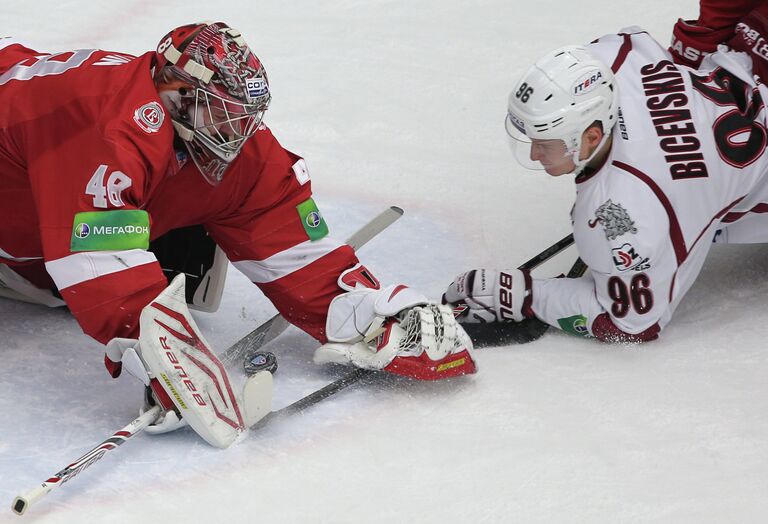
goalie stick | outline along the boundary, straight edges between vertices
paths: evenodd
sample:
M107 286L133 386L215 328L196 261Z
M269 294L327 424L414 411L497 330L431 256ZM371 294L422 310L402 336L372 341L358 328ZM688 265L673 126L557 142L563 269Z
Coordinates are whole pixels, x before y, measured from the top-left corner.
M219 355L219 360L228 368L231 363L245 359L246 362L250 355L277 337L289 326L289 322L279 314L277 314L246 335ZM400 207L392 206L375 217L348 238L346 244L357 250L388 227L403 215L404 211Z
M161 410L160 406L155 406L137 418L71 464L52 476L35 488L15 498L12 503L12 511L21 516L34 504L51 491L60 486L105 456L107 452L113 450L143 430L157 418ZM236 360L248 351L261 346L274 338L284 331L288 324L279 314L271 319L236 343L222 354L221 359L225 364ZM402 216L404 210L392 205L353 234L346 243L355 249L359 248Z
M320 389L313 392L285 407L270 413L251 427L258 427L270 420L302 411L356 383L367 376L377 373L378 370L357 368ZM569 234L565 237L521 265L518 269L531 271L567 248L574 243L573 235ZM525 328L530 338L524 341L531 341L540 337L549 326L537 319L530 319L523 322L531 321L530 328ZM567 276L573 278L581 276L587 267L578 257ZM523 342L523 337L518 334L516 342ZM512 325L519 325L524 323L508 323ZM486 327L490 324L475 324ZM483 347L482 343L479 347Z
M113 450L140 432L155 420L162 410L158 405L147 411L85 454L81 457L52 476L38 486L15 498L12 504L13 512L22 516L28 508L54 489L62 485L105 456L108 452Z
M162 409L158 406L154 406L78 459L33 489L15 498L12 504L12 511L21 516L34 504L51 491L74 477L144 429L156 419ZM259 427L266 421L302 411L352 385L369 375L375 373L375 370L357 368L339 379L281 409L274 411L256 423L253 427ZM571 234L523 264L520 268L531 270L561 252L574 242ZM350 245L356 234L365 239L358 246L363 244L376 235L362 232L385 214L383 213L359 231L350 239ZM569 274L578 272L582 273L586 267L578 258ZM382 230L403 214L401 209L393 207L389 210L397 210L398 214L377 231Z

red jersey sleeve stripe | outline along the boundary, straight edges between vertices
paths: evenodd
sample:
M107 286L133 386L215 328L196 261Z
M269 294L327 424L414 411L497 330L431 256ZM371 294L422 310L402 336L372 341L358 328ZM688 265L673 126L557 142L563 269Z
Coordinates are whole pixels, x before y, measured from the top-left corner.
M615 75L617 73L625 61L628 55L632 48L631 34L622 34L623 42L613 63L610 68Z
M687 251L682 230L673 207L668 198L662 190L648 175L629 165L619 161L614 161L613 165L627 172L636 177L646 184L654 193L664 208L668 216L669 222L669 231L670 237L674 250L678 267L682 264L687 255Z
M747 211L739 212L729 212L723 217L722 222L726 224L735 222L740 219L744 216L751 213L759 214L768 213L768 203L760 203L751 209Z

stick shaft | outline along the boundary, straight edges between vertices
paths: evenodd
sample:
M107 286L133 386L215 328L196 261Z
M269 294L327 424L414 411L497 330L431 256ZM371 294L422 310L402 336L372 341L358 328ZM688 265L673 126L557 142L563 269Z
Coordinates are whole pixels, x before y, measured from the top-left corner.
M368 376L374 374L376 370L356 368L340 378L294 402L287 406L272 412L258 422L254 427L260 426L270 420L274 420L283 416L300 412L337 393L358 382ZM521 269L532 270L547 261L573 244L573 235L571 233L518 267ZM580 259L578 259L567 276L572 277L580 276L587 267ZM547 329L547 325L535 319L534 320L541 324L542 332Z
M277 337L289 326L289 322L279 314L277 314L246 335L222 353L219 357L220 361L227 367L233 363L243 359L246 355L259 349ZM403 210L395 206L391 206L375 217L348 238L346 243L356 250L364 245L403 215Z
M30 507L51 491L70 480L125 442L140 432L155 420L162 409L158 405L150 409L79 458L55 474L35 488L15 498L12 505L12 509L16 514L21 515Z
M518 269L525 270L532 270L550 259L559 253L571 246L574 242L573 234L569 234L560 240L533 257L518 267Z

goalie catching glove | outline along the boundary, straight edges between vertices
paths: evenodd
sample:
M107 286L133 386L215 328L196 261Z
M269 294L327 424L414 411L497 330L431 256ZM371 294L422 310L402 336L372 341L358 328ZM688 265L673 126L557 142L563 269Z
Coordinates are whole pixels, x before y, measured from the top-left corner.
M392 285L383 289L363 266L358 265L340 275L339 284L346 292L334 298L329 308L326 327L328 342L316 350L314 360L318 363L329 362L354 365L366 369L382 370L407 377L425 380L433 380L474 373L477 369L472 354L472 342L456 321L450 308L430 302L422 295L403 285Z
M529 273L518 269L502 271L486 269L473 269L456 277L448 287L443 297L443 302L452 306L460 322L471 323L480 323L510 321L519 322L534 315L531 309L531 278Z
M250 376L241 392L236 392L224 367L203 338L190 314L185 300L184 275L180 273L168 287L142 311L140 319L140 337L138 341L133 339L113 339L107 346L107 366L115 377L123 369L140 380L148 389L147 402L144 409L153 404L159 404L164 410L160 418L146 429L151 433L160 433L172 430L187 424L211 445L221 448L230 446L243 431L265 416L271 410L272 376L268 371L262 371Z

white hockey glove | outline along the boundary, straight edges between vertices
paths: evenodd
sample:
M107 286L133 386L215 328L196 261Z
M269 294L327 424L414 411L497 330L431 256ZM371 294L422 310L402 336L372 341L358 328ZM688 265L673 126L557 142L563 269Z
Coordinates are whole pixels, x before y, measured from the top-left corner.
M186 419L180 417L173 403L156 378L152 378L144 363L139 355L140 350L139 341L135 339L115 338L108 343L106 349L106 358L107 366L110 371L115 367L124 370L144 384L145 388L144 403L140 410L142 414L155 405L160 405L163 410L157 420L145 428L146 433L159 434L169 432L187 426ZM113 376L121 374L118 370Z
M508 321L518 322L534 316L531 307L531 279L529 274L518 269L501 271L486 269L473 269L456 277L448 287L443 297L443 303L451 305L457 313L458 321L468 323L480 323Z
M271 410L272 376L267 370L257 373L248 379L242 393L236 392L223 366L201 335L187 308L184 289L184 275L180 273L167 288L142 311L140 319L140 340L114 339L107 345L107 358L114 363L119 362L125 370L152 390L147 405L156 402L166 411L149 432L160 433L183 427L185 421L197 433L211 445L221 448L230 446L244 430L265 416Z
M350 271L360 271L359 266L341 275L339 285L349 291L334 298L329 308L326 329L328 342L316 350L314 357L316 364L329 362L354 365L361 368L381 370L417 379L432 380L473 373L477 370L472 354L472 342L457 323L450 308L429 302L424 296L403 285L394 285L381 289L367 289L359 278L355 287L348 286Z

